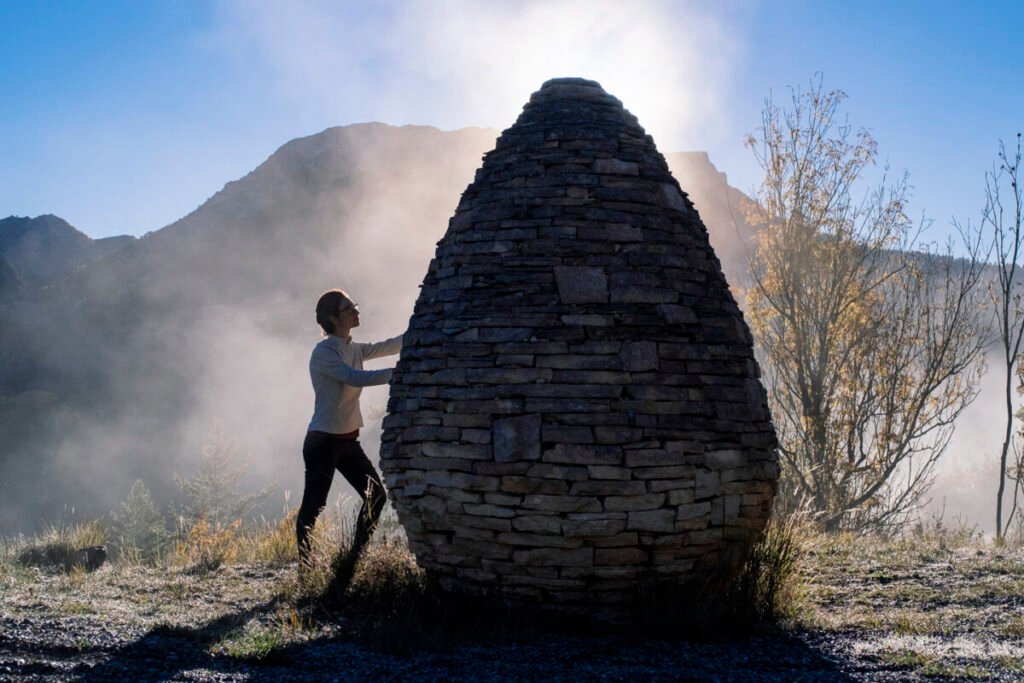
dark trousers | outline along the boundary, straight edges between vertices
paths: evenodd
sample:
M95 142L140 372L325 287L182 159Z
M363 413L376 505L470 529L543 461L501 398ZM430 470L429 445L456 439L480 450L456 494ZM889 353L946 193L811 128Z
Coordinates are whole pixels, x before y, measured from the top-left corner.
M309 431L303 445L303 457L305 464L305 483L302 501L296 520L296 528L300 565L308 564L310 548L309 534L318 516L326 504L335 469L339 471L364 501L358 516L350 555L354 558L367 542L375 527L386 500L386 494L380 478L356 439L340 437L322 432Z

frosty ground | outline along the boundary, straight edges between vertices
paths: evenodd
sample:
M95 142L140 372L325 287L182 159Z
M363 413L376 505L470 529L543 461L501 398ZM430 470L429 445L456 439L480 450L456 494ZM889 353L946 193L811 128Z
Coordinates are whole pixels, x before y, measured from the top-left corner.
M293 562L242 562L199 570L192 566L109 563L95 572L49 570L21 565L9 554L0 567L0 680L123 680L241 681L250 680L760 680L1019 680L1024 677L1024 549L1012 546L997 547L969 534L934 533L895 541L848 536L805 536L793 616L778 624L757 624L730 634L692 624L686 635L658 638L645 629L575 629L543 623L436 625L404 619L393 604L387 614L345 607L329 610L303 603ZM387 561L397 552L393 542L375 545L368 561ZM357 593L369 570L362 568L352 585ZM696 618L680 612L680 621Z

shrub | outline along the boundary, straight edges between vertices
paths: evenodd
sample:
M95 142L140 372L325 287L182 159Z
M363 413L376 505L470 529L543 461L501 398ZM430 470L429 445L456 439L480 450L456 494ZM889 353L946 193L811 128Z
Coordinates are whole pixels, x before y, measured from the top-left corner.
M952 525L945 523L945 500L940 510L932 512L927 518L919 517L911 529L909 539L927 545L934 544L939 551L945 551L970 546L983 537L976 524L970 525L966 518L960 515L954 518Z

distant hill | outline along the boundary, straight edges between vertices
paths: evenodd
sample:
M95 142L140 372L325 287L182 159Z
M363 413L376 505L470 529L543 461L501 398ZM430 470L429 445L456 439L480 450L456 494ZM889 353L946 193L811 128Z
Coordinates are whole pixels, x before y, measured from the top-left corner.
M0 255L0 300L5 299L16 299L24 296L25 291L25 287L17 273L10 265L4 257Z
M0 256L17 275L20 282L27 289L38 289L54 283L75 270L123 247L137 239L130 236L123 236L94 240L73 227L64 220L54 215L44 215L33 218L12 216L0 220ZM0 279L0 293L7 292L5 279Z
M297 455L311 403L306 361L319 333L312 316L316 297L325 289L341 286L349 290L364 312L359 338L381 337L403 331L436 243L486 151L493 148L498 131L475 128L446 133L431 127L369 123L334 128L286 143L247 176L231 182L183 219L139 239L91 240L55 216L2 220L3 252L15 276L0 266L0 286L9 281L37 292L32 300L0 301L0 440L0 468L13 475L28 466L29 476L0 476L0 525L22 529L68 502L83 511L106 512L122 498L135 477L144 477L158 497L173 490L173 474L187 469L216 419L250 457L254 478L277 480L282 488L301 489L301 458ZM734 214L742 196L701 152L666 154L670 166L701 213L731 282L744 271L751 229ZM369 392L368 401L382 401L381 394ZM45 243L57 258L46 259Z

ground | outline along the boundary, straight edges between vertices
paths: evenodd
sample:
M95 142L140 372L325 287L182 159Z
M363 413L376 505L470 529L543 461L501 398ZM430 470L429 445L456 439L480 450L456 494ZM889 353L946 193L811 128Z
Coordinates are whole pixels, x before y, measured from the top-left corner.
M791 617L777 625L758 625L741 634L659 638L619 631L582 635L544 627L474 631L472 623L459 633L409 633L393 615L371 629L364 628L365 612L316 610L301 605L293 563L228 564L217 568L108 564L93 573L46 571L9 562L0 565L0 680L51 681L63 680L298 681L341 680L562 680L583 681L704 680L738 681L811 680L1024 680L1024 549L998 546L973 538L952 543L943 535L894 541L835 536L805 538L799 576L800 597Z

